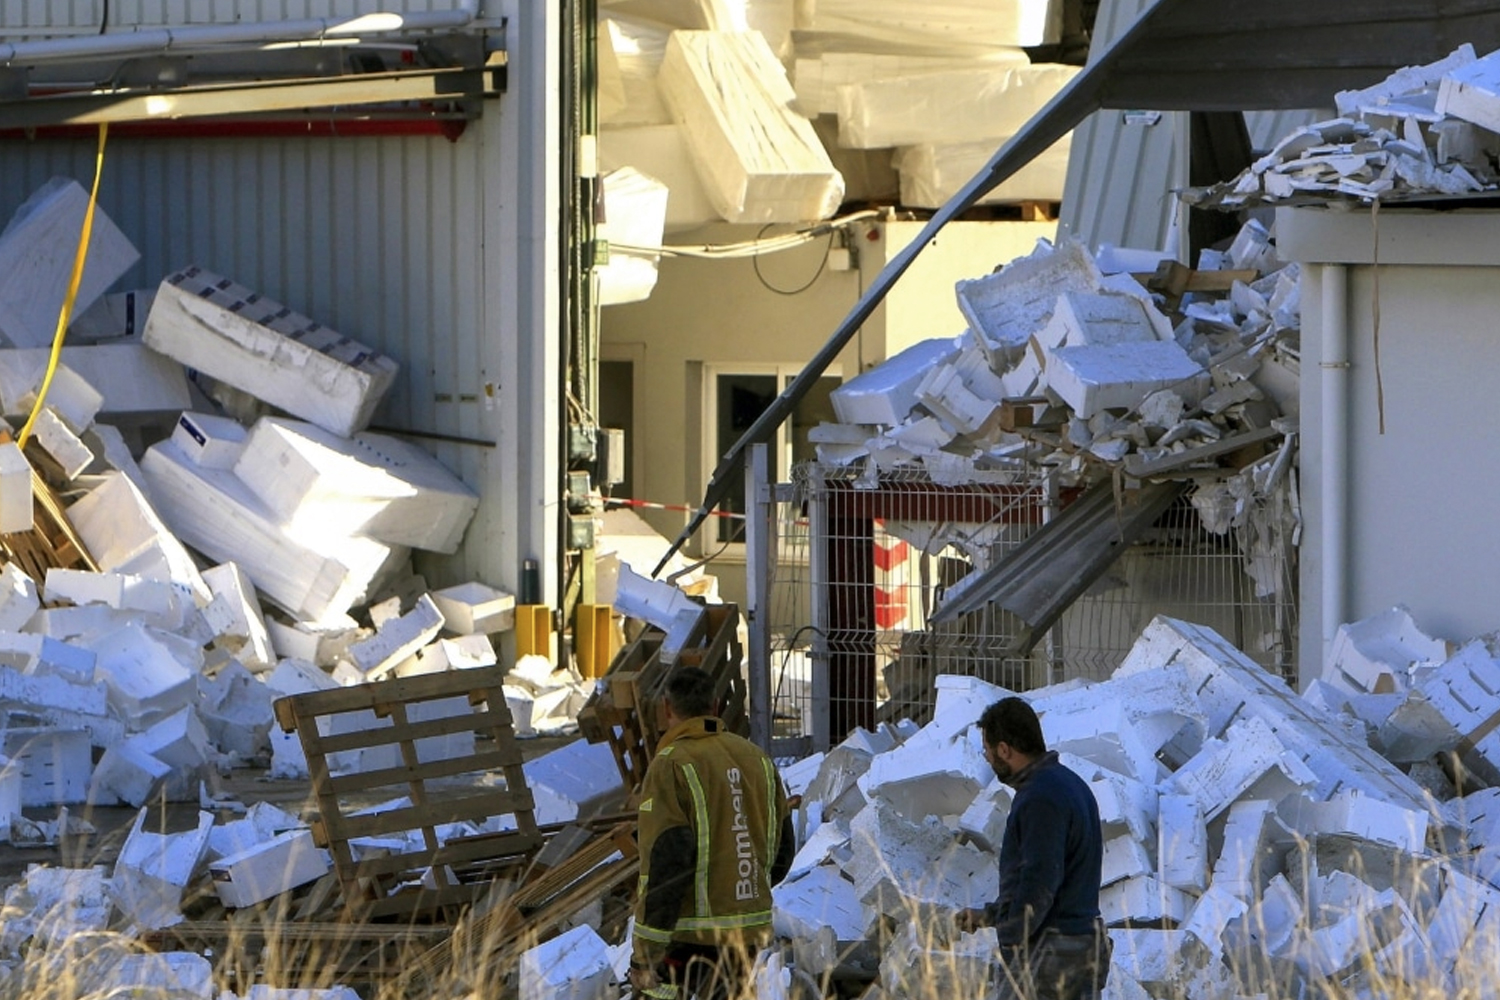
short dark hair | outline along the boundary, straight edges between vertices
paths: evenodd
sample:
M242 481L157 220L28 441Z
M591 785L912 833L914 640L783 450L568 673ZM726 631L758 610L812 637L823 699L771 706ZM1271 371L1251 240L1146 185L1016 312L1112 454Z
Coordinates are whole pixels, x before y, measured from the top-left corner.
M1020 753L1030 756L1046 753L1046 746L1039 718L1029 703L1022 698L1011 695L988 706L980 717L979 722L986 746L993 746L1003 741Z
M714 680L708 673L698 667L686 667L674 673L666 685L665 697L675 715L683 719L709 715L714 712Z

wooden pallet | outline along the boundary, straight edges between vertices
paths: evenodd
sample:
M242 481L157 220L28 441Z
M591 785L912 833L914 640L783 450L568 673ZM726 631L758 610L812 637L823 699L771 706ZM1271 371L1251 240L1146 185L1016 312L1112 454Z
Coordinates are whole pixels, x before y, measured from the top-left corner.
M330 849L346 906L365 918L438 912L471 904L499 878L524 869L542 843L502 687L505 671L497 666L394 679L286 697L275 702L276 718L285 730L297 733L307 756L312 787L320 812L312 830L318 843ZM468 756L436 760L421 760L416 741L468 731L489 737L491 744ZM328 758L341 751L397 746L402 763L398 766L333 775ZM424 847L355 861L350 840L420 831ZM512 831L438 842L438 826L463 821L479 824L502 815L513 817ZM473 713L422 721L411 721L408 706L455 697L466 697ZM324 736L318 721L355 712L369 712L392 725ZM352 796L384 798L407 797L411 805L372 813L356 812L345 803ZM501 776L504 785L480 789L444 787L443 781L478 772Z
M0 534L0 560L15 563L39 584L45 581L47 568L75 568L98 572L99 568L68 519L61 499L37 469L38 448L27 448L27 458L32 460L33 528L27 531ZM0 431L0 441L9 441L10 435Z
M740 666L742 658L738 632L739 615L737 605L707 605L679 650L669 658L663 650L665 632L651 625L619 652L578 716L580 730L591 743L608 742L626 788L638 789L665 726L659 708L666 684L676 669L688 666L702 668L715 678L715 697L721 707L721 716L731 731L748 735L747 692Z

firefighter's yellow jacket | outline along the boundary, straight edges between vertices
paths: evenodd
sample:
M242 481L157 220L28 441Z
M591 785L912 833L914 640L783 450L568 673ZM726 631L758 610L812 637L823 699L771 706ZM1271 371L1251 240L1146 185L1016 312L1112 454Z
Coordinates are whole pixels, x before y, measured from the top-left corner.
M638 830L641 868L634 934L634 963L648 968L661 961L670 942L714 945L741 938L768 936L771 922L771 885L785 874L791 855L789 811L784 787L770 758L751 742L726 731L721 720L710 716L686 720L665 732L643 781Z

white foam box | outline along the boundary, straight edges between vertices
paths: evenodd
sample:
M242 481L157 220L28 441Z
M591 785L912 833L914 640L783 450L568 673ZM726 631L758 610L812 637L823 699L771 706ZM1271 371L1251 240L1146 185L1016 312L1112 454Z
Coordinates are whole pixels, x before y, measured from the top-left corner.
M655 286L658 274L658 256L619 249L617 244L639 247L660 247L663 242L670 191L666 184L627 165L602 176L605 217L598 227L599 237L611 243L608 262L595 270L599 278L599 304L606 306L647 300Z
M350 435L366 426L376 406L394 381L399 365L393 360L231 280L193 266L163 279L142 334L144 344L186 365L337 434Z
M495 665L498 661L496 651L486 635L471 635L450 639L439 639L418 651L409 659L396 667L393 673L397 676L405 676Z
M847 148L873 149L928 143L957 143L981 137L1002 137L1014 135L1079 72L1079 67L1054 64L984 66L894 78L875 79L838 87L839 142Z
M38 443L57 464L63 475L70 482L75 479L94 461L94 455L49 405L40 411L33 426L33 432Z
M519 1000L605 1000L613 991L613 974L607 945L592 927L582 925L571 929L558 936L523 953L519 963Z
M623 799L625 792L617 766L606 744L591 744L582 739L576 739L554 750L525 762L523 768L527 783L533 794L536 822L540 825L586 819L604 812Z
M110 805L118 801L139 808L156 798L172 770L171 766L127 742L107 749L94 769L88 793L88 803L95 805Z
M915 8L909 0L818 0L817 4L798 5L799 46L818 41L823 34L834 35L845 43L840 47L857 51L982 55L1007 47L1044 45L1060 41L1062 6L1055 0L928 0Z
M351 645L348 654L353 663L370 679L376 679L409 657L436 637L444 624L444 617L429 595L424 594L409 613L384 623L373 636Z
M202 664L201 651L191 642L132 621L108 633L88 639L80 643L96 654L96 674L107 686L109 704L124 718L143 724L153 717L159 718L188 704L195 695L193 677Z
M96 658L92 652L42 634L0 631L0 665L28 676L14 678L14 688L9 674L0 674L0 699L12 699L20 691L30 688L33 697L44 697L50 700L39 703L103 715L102 697L97 707L76 688L81 685L92 685ZM102 687L96 686L92 689L102 696Z
M665 184L669 192L664 228L666 234L700 227L720 219L697 172L680 127L674 123L616 128L606 127L600 134L600 158L604 169L611 170L629 166Z
M14 441L0 442L0 533L29 531L33 525L33 491L31 466Z
M843 201L844 185L810 123L791 108L796 97L776 56L759 32L677 32L670 35L659 79L663 97L679 125L713 206L726 221L741 223L802 222L830 217Z
M35 583L16 563L7 563L0 570L0 631L15 632L24 627L41 605Z
M278 418L263 418L253 426L233 472L289 531L363 535L385 543L450 554L455 552L478 503L478 494L422 448L389 436L367 433L345 439L313 424Z
M1492 53L1467 64L1451 69L1443 76L1439 85L1436 110L1439 115L1451 116L1479 125L1492 131L1500 131L1500 59Z
M0 236L0 334L11 347L39 347L50 345L56 333L59 315L70 283L79 240L90 197L80 184L70 178L54 177L34 192L16 211ZM74 300L74 311L86 310L139 259L139 253L100 206L96 205L83 272Z
M233 652L246 666L253 668L269 668L275 665L276 655L272 648L266 623L252 582L236 563L227 562L203 571L201 576L214 598L203 611L218 636L228 636L244 640Z
M68 516L100 569L171 583L196 600L207 602L212 596L192 557L162 519L141 486L123 472L104 473L101 483L68 508Z
M797 58L793 67L793 80L799 110L809 118L821 115L838 115L839 87L877 80L887 80L976 67L981 63L990 68L1030 64L1029 56L1018 48L1005 48L987 56L922 55L868 52L824 52L817 56Z
M213 414L185 412L180 415L170 438L186 457L203 467L217 469L232 469L243 448L249 430L232 418Z
M327 851L316 846L309 830L295 830L286 832L246 850L210 863L209 868L215 892L226 907L237 908L253 905L317 879L332 869L332 861Z
M65 346L60 357L64 366L98 395L99 387L108 387L108 394L89 407L85 388L67 389L64 401L75 400L59 407L60 413L77 432L83 427L77 422L85 416L124 424L140 422L176 414L194 405L182 364L135 341L130 343ZM14 398L3 396L7 417L25 413L49 362L50 350L38 348L5 352L4 366L15 369L4 383L22 385L29 394Z
M200 701L199 713L206 733L222 753L236 753L243 761L270 748L269 732L274 721L273 701L277 695L236 660L231 660L215 677L199 679Z
M906 419L917 402L917 389L929 371L953 359L958 353L951 338L936 338L916 343L871 369L851 378L832 391L830 398L839 422L849 424L896 426Z
M1041 246L1030 255L1013 261L1000 271L954 283L958 306L993 362L996 371L1004 371L1018 360L1032 335L1050 319L1059 295L1069 291L1096 292L1104 279L1088 251L1081 242L1070 239L1060 241L1055 247Z
M1045 368L1046 385L1081 417L1087 418L1103 410L1134 408L1154 392L1169 389L1186 399L1196 399L1205 390L1208 379L1207 372L1174 341L1060 347L1048 355Z
M21 774L21 800L23 806L52 806L85 801L93 765L89 733L82 730L9 728L0 733L0 751Z
M193 879L205 855L210 831L214 824L214 816L201 810L198 814L198 825L194 830L171 834L152 833L144 828L149 810L143 808L138 814L116 862L109 889L116 906L141 929L157 929L173 925L183 919L180 906L183 891Z
M473 581L431 592L430 597L444 617L446 631L458 635L484 635L507 631L514 627L514 610L516 601L514 596L477 581Z
M141 464L165 523L177 537L217 562L237 562L261 594L299 619L316 620L342 613L362 599L389 562L406 558L406 553L372 539L325 532L293 532L233 473L197 467L168 440L149 448Z
M1165 920L1175 924L1184 921L1193 897L1148 875L1125 880L1101 889L1099 903L1101 915L1107 925L1117 925L1128 921L1140 924L1159 924Z
M214 979L212 963L202 955L192 952L151 952L146 954L125 955L112 965L109 970L110 982L120 989L138 995L160 990L183 1000L217 1000L220 995Z
M670 113L663 102L657 83L661 63L671 28L708 28L708 24L653 17L644 20L612 3L599 19L598 42L598 82L599 120L606 128L663 124L671 121Z
M0 352L0 405L6 417L18 420L28 417L35 406L36 398L50 361L50 350L13 349ZM103 397L95 387L66 364L59 362L47 391L46 405L56 410L59 417L77 434L91 425L103 404Z
M1160 797L1157 846L1158 874L1161 880L1172 887L1195 893L1203 893L1208 883L1209 840L1206 823L1195 799L1191 796L1167 794Z

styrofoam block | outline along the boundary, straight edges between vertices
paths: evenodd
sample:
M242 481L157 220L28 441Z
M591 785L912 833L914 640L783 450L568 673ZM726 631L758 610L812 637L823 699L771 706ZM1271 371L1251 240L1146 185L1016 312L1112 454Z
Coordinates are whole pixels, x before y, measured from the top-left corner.
M1438 91L1436 111L1439 115L1450 116L1479 125L1492 131L1500 130L1500 60L1492 53L1465 64L1452 67L1442 76Z
M863 809L850 824L851 857L843 869L853 880L857 897L863 903L897 919L928 920L961 908L984 906L998 895L998 870L992 855L956 841L948 828L935 821L914 823L881 802Z
M1110 838L1104 842L1101 876L1101 886L1107 886L1131 878L1154 875L1156 866L1146 845L1127 834Z
M171 439L188 459L201 466L217 469L232 469L239 457L249 432L242 424L231 418L214 414L183 412L174 427Z
M1059 752L1059 762L1087 781L1096 801L1102 826L1107 837L1125 832L1142 842L1155 838L1159 797L1156 788L1071 753Z
M139 808L155 800L173 769L170 765L128 742L106 749L98 764L94 767L87 800L94 805L108 805L118 801Z
M108 974L111 984L118 988L136 993L145 993L158 990L185 1000L219 1000L220 996L210 961L202 955L192 952L152 952L145 954L131 954L123 956L109 967Z
M671 117L656 86L670 28L710 27L698 21L638 14L639 4L623 8L616 3L601 11L598 35L598 100L600 122L612 129L621 126L669 123Z
M349 657L356 667L370 679L378 678L409 657L436 637L444 623L443 615L429 596L424 594L410 612L384 624L374 636L351 645L348 650Z
M27 688L26 697L52 699L44 702L31 702L103 715L104 707L93 708L94 698L77 689L77 685L92 685L96 658L90 651L46 636L32 633L0 632L0 667L7 667L33 677L32 682L19 684L0 675L0 700L21 699L23 690ZM49 677L65 682L67 686L49 685ZM102 695L102 687L94 687L93 691Z
M315 845L311 831L293 829L243 851L208 863L215 892L226 907L237 908L253 905L317 879L332 869L332 861L327 851Z
M916 823L929 816L958 816L968 809L979 793L993 778L993 773L983 756L978 739L924 738L924 732L889 751L875 756L856 783L867 800L880 799Z
M1339 626L1330 648L1328 662L1323 672L1323 679L1348 690L1376 693L1403 690L1410 686L1418 668L1437 666L1448 658L1447 643L1424 634L1406 608L1400 605L1361 620Z
M330 770L340 773L364 772L402 767L405 763L399 745L385 744L349 752L330 762ZM470 729L445 735L419 738L413 743L419 763L473 756L474 734ZM323 736L337 735L391 727L393 723L389 717L376 716L372 710L335 713L319 719L319 729ZM466 696L454 697L417 702L407 706L407 719L413 723L464 716L474 711Z
M605 209L604 220L598 226L600 238L609 241L611 248L608 263L596 269L600 281L598 302L604 306L642 301L649 297L657 281L658 256L623 250L624 245L635 247L659 247L663 244L669 195L668 185L631 167L627 166L605 173L601 179Z
M1158 876L1167 885L1193 893L1202 893L1208 886L1209 845L1207 827L1196 799L1192 796L1168 794L1160 797L1157 846Z
M1244 800L1234 804L1229 811L1223 831L1223 844L1213 866L1212 884L1247 900L1256 898L1280 869L1280 855L1294 838L1277 817L1275 803L1265 800Z
M1429 760L1439 753L1450 751L1458 747L1463 734L1418 690L1409 690L1404 693L1390 696L1396 700L1394 706L1374 718L1362 711L1358 713L1362 719L1376 725L1375 738L1383 755L1394 763L1406 764Z
M627 565L621 564L614 608L621 613L650 623L666 631L670 632L679 615L685 613L702 613L703 607L678 588L664 582L653 580L638 574Z
M1500 689L1500 662L1490 653L1483 640L1476 640L1461 648L1455 655L1422 679L1418 688L1433 708L1463 736L1459 746L1461 763L1488 784L1500 784L1500 740L1493 723L1493 692Z
M1356 788L1378 798L1410 808L1437 813L1433 800L1414 781L1322 713L1308 705L1286 685L1210 629L1159 615L1143 632L1114 676L1155 672L1163 662L1186 671L1205 722L1204 732L1222 732L1236 716L1251 715L1266 722L1289 752L1312 765L1317 780L1314 797L1325 800L1343 788Z
M600 157L603 168L609 170L630 166L664 183L669 189L664 231L671 233L697 228L720 218L699 177L681 127L673 123L625 127L608 127L600 134ZM663 106L663 121L669 121L669 116Z
M23 806L50 806L81 802L86 799L92 766L90 734L82 730L23 728L8 728L0 732L0 751L11 762L6 766L18 770L21 776L21 798Z
M57 464L63 475L70 482L78 477L94 460L94 455L89 449L55 412L50 406L44 406L37 416L33 429L37 442Z
M1043 244L1029 256L1013 261L1000 271L982 277L956 282L955 289L959 308L991 357L997 371L1002 371L1018 358L1031 336L1050 319L1059 295L1068 291L1094 292L1100 288L1102 277L1091 256L1080 241L1065 240L1054 246Z
M160 717L187 705L194 696L193 677L202 666L202 652L189 642L134 621L108 633L88 639L82 644L96 655L96 674L107 686L110 705L127 719L144 721L150 716Z
M213 608L214 614L210 623L214 628L219 644L251 668L268 668L274 665L277 657L271 646L269 634L253 585L248 576L234 562L227 562L203 571L202 576L214 599L204 611L205 618Z
M289 658L283 660L266 676L265 685L279 695L290 695L320 690L329 690L339 687L336 681L314 663L304 660ZM308 766L299 735L282 729L278 723L269 729L272 752L271 776L285 778L308 778ZM329 755L329 768L340 772L358 764L358 753L336 753Z
M983 65L902 77L874 79L838 87L839 145L851 148L874 149L928 143L956 143L983 137L1013 136L1080 71L1078 67L1053 64Z
M174 925L183 919L180 907L183 892L194 876L205 855L210 830L214 823L213 815L199 811L197 826L194 830L175 834L159 834L144 830L148 810L141 809L118 857L110 883L110 894L116 905L141 929L158 929Z
M982 849L998 855L1013 796L1011 790L997 779L975 796L972 803L959 818L958 828Z
M27 631L45 634L57 640L83 644L88 640L103 635L131 622L135 617L134 613L117 611L102 605L95 605L86 607L69 607L43 608L36 613L26 627Z
M371 631L362 627L349 616L341 615L314 621L285 622L275 617L266 618L267 629L272 641L272 646L278 657L302 660L329 669L345 657L348 646L368 636Z
M1289 800L1279 812L1286 825L1304 835L1341 835L1361 838L1411 853L1420 853L1425 849L1430 819L1429 813L1415 811L1375 799L1356 790L1339 793L1327 802L1312 802L1300 797Z
M535 819L538 825L577 821L602 813L621 800L625 793L616 763L606 744L591 744L581 738L523 763L523 771L534 800Z
M207 855L211 861L237 854L287 831L305 828L305 824L295 816L277 807L271 803L262 801L251 805L243 818L216 825L210 833Z
M480 634L448 639L439 639L417 651L413 656L399 664L391 672L393 676L405 676L495 665L498 661L494 648L486 635Z
M23 777L19 767L13 767L9 758L0 753L0 843L10 843L12 819L22 818L23 798Z
M173 584L195 599L206 602L212 597L192 557L159 516L151 501L137 483L123 473L105 473L102 482L68 509L68 516L101 570L129 574Z
M242 759L248 759L268 750L270 746L269 732L274 720L272 703L277 694L237 661L232 661L210 681L199 681L203 701L200 716L207 735L222 753L236 753Z
M228 279L193 266L163 279L142 335L144 344L212 377L336 433L348 436L364 428L399 370L396 362Z
M939 365L949 361L958 353L951 338L937 338L916 343L872 369L857 375L833 390L829 397L839 420L843 423L893 426L905 421L917 401L916 390L927 373Z
M1428 966L1411 970L1418 976L1411 981L1426 981L1420 977L1420 972L1441 973L1450 970L1474 947L1486 949L1493 945L1497 917L1500 913L1500 889L1452 868L1444 868L1444 891L1437 908L1430 916L1427 926L1428 948L1412 956Z
M232 473L193 466L170 441L151 446L141 463L166 523L179 538L217 562L237 562L261 594L299 619L314 620L343 613L363 597L389 563L405 555L404 551L367 538L328 534L292 532Z
M0 632L16 632L21 630L37 611L40 605L36 584L16 563L8 562L0 569Z
M514 625L515 596L476 581L472 581L431 592L430 597L444 617L446 630L457 635L486 634L511 630Z
M1170 322L1156 310L1148 311L1146 304L1139 299L1123 295L1068 292L1059 296L1051 319L1034 337L1034 341L1044 352L1070 346L1109 345L1146 343L1172 338Z
M136 618L144 623L170 631L181 630L188 618L190 599L171 583L145 578L130 574L49 567L44 588L45 598L50 602L65 600L77 605L103 604L117 610L137 612Z
M1330 923L1314 927L1305 943L1295 943L1288 951L1290 960L1306 976L1320 978L1334 976L1350 968L1370 951L1372 943L1388 941L1394 936L1389 931L1402 922L1404 909L1394 891L1388 888L1373 900L1349 909Z
M1245 916L1250 907L1246 901L1219 887L1209 887L1192 905L1182 930L1195 939L1216 958L1223 958L1225 931L1231 923Z
M930 996L960 997L985 995L996 973L994 961L998 948L998 936L994 927L983 927L948 942L941 941L929 930L908 921L896 931L881 956L878 985L882 996L909 997L931 990Z
M320 533L359 534L390 544L450 554L455 552L479 502L477 494L422 448L392 437L368 432L344 438L312 423L269 417L260 419L251 430L234 468L235 474L293 534Z
M659 79L662 97L680 126L711 201L724 220L740 223L797 222L828 218L843 201L844 185L810 123L791 108L796 97L780 63L758 32L677 32L669 37Z
M0 334L13 347L40 347L50 345L57 331L58 319L72 276L73 264L90 197L78 182L66 177L55 177L44 184L23 202L0 234ZM96 205L82 277L74 296L74 310L86 310L140 258L138 252L100 206Z
M35 864L27 867L23 882L12 886L6 893L6 904L16 912L28 914L29 929L36 933L36 943L45 949L90 932L103 931L112 916L107 880L101 866L75 869Z
M579 926L524 952L519 961L519 1000L605 1000L613 987L613 973L606 944L592 927Z
M1118 882L1101 889L1099 903L1102 918L1106 924L1112 926L1127 922L1146 924L1168 921L1179 924L1186 918L1192 899L1188 894L1167 885L1150 874Z
M534 695L526 689L507 684L501 686L511 718L513 731L518 737L527 737L537 735L533 725Z
M1029 64L1030 60L1021 49L1003 48L989 55L977 56L892 54L859 51L843 52L828 51L811 58L799 58L795 61L793 79L799 110L808 117L838 114L839 87L877 80L888 80L963 69L972 69L979 65L996 68Z
M1063 347L1050 352L1044 368L1047 387L1057 394L1078 416L1086 418L1104 410L1134 408L1154 392L1170 390L1187 398L1197 398L1207 380L1207 372L1174 341L1157 341L1148 343Z
M24 419L33 411L50 359L50 351L9 350L0 353L0 408L7 417ZM47 391L46 404L74 435L81 435L91 426L103 404L103 396L91 383L64 363L58 363Z
M990 0L936 0L922 4L919 17L905 0L821 0L798 11L799 52L826 34L848 39L842 47L862 51L908 54L987 55L1016 46L1034 46L1058 42L1061 29L1061 6L1053 0L1027 0L997 4Z
M1233 724L1222 739L1207 739L1202 750L1174 773L1168 784L1173 791L1193 797L1206 819L1212 820L1241 797L1280 799L1300 789L1314 787L1317 776L1298 758L1288 753L1267 724L1254 717ZM1263 791L1261 795L1252 794L1256 790Z
M30 464L14 441L0 442L0 533L10 533L28 531L33 527L33 499L32 470Z
M915 208L938 208L953 198L988 162L1009 136L975 141L903 145L896 149L891 161L898 173L900 204ZM979 199L978 204L1011 204L1028 201L1061 201L1071 146L1070 132Z
M155 757L174 769L165 787L169 801L192 801L196 795L199 771L210 758L207 733L195 709L187 705L126 740L127 745Z
M183 365L138 343L64 346L61 356L62 364L91 388L108 387L108 393L92 416L115 422L132 422L176 415L193 404ZM47 347L4 352L5 385L25 387L19 399L2 396L9 417L29 413L28 392L32 400L51 358ZM90 415L87 394L81 389L70 389L59 404L59 414L79 433L84 427L78 422Z

